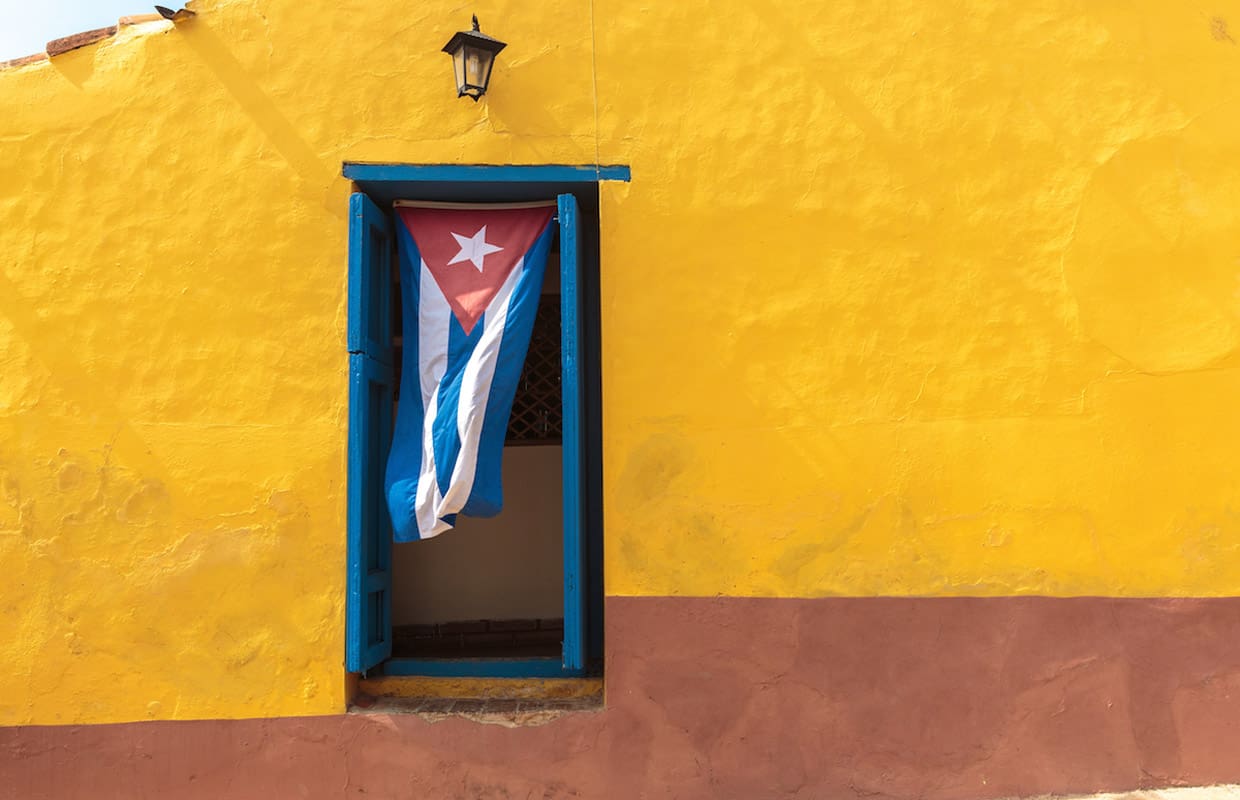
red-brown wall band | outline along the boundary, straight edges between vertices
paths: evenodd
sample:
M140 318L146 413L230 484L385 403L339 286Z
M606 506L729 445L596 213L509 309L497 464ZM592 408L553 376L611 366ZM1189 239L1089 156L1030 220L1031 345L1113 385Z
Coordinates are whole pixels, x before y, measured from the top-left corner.
M765 599L609 598L608 607L607 709L568 716L540 727L506 728L455 717L433 724L417 716L347 715L307 718L0 729L0 798L284 798L301 797L636 798L915 797L948 800L1240 781L1240 599Z

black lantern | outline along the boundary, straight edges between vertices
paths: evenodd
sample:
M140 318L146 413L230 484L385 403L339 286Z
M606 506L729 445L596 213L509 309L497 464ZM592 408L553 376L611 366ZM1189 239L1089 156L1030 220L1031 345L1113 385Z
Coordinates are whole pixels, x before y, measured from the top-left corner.
M457 32L443 48L443 52L449 53L453 60L455 75L458 91L458 97L468 95L476 101L487 91L496 53L497 55L507 44L480 32L478 19L475 14L472 18L472 30Z

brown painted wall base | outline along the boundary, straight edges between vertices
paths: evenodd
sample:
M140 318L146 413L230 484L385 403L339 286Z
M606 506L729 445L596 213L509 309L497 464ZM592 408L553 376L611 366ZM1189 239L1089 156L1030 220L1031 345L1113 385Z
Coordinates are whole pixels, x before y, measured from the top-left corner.
M998 599L834 599L812 600L609 598L608 607L607 711L566 717L541 727L511 729L455 718L431 724L416 716L346 715L314 718L0 729L0 798L444 798L837 798L859 796L962 799L1240 781L1240 600Z

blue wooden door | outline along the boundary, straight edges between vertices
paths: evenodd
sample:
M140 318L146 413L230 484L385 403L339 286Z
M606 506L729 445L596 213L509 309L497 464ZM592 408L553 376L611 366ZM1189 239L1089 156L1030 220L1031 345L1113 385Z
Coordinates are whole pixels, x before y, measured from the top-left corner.
M388 218L365 194L354 193L350 201L348 346L350 360L347 511L348 558L347 562L346 669L360 672L376 665L391 656L391 522L382 497L383 474L392 437L394 376L392 338L392 233Z
M586 620L584 576L584 554L585 512L583 500L584 386L582 378L580 220L576 198L570 194L558 195L558 211L560 244L561 320L562 458L563 493L563 567L564 635L561 666L566 673L579 673L584 670L585 632Z

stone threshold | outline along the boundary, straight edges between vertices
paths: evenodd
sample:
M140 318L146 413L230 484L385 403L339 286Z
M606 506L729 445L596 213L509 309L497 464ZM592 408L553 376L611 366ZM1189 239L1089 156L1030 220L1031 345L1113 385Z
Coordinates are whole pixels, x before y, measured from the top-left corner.
M503 679L499 678L444 678L385 676L360 680L348 711L357 714L417 714L431 723L454 717L462 717L478 722L514 727L545 724L567 714L598 712L604 708L602 678Z

